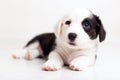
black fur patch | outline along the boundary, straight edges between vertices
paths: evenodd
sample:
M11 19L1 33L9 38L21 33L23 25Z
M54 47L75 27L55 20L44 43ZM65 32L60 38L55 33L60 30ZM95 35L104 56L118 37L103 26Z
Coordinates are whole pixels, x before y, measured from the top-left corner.
M43 33L45 34L41 34L35 37L27 43L25 47L26 47L35 42L38 41L41 47L41 48L43 51L44 56L48 56L48 55L50 52L51 51L54 49L56 44L55 45L55 40L56 38L54 33Z
M97 38L98 34L99 35L99 39L101 43L105 38L106 33L103 27L101 20L99 19L100 18L95 15L91 15L90 17L84 19L82 23L83 27L85 31L90 37L90 39L94 39ZM84 24L87 23L88 28L86 28L85 29ZM89 26L88 27L88 25L89 25Z

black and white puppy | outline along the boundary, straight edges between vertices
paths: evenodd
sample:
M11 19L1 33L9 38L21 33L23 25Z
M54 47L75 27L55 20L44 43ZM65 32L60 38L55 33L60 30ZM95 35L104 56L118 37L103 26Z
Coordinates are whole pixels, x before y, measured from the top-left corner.
M49 71L54 71L59 69L65 64L69 65L70 69L75 70L82 70L89 66L90 65L94 64L96 52L97 44L100 42L104 41L106 33L101 22L101 21L98 16L94 15L91 11L84 9L80 9L82 10L76 10L71 12L67 14L60 20L59 21L55 27L55 33L45 33L37 36L28 42L24 50L19 54L13 54L13 57L16 58L24 58L29 60L38 57L38 56L47 57L48 60L43 64L43 69Z

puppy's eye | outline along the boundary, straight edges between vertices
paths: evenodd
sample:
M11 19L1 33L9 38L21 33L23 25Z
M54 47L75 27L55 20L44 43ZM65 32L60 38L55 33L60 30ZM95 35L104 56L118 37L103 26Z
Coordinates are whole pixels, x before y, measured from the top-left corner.
M84 23L82 24L84 29L90 29L91 27L90 23L86 20L87 21L82 22Z
M70 25L71 24L71 20L70 22L69 20L65 22L66 25Z

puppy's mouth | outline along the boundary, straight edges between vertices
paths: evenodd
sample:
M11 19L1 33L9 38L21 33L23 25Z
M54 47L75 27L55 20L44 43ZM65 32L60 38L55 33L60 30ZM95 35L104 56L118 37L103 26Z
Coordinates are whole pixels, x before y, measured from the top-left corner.
M73 42L69 42L70 45L74 46L77 45Z

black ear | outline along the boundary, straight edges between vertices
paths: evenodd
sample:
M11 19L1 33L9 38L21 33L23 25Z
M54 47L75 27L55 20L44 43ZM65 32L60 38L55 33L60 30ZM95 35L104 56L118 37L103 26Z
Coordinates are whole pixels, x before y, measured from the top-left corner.
M98 16L94 15L96 16L97 24L98 29L99 27L98 35L99 33L99 41L101 42L105 40L106 35L106 31L105 31L102 23Z

